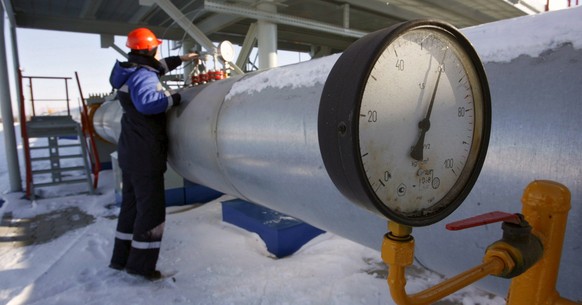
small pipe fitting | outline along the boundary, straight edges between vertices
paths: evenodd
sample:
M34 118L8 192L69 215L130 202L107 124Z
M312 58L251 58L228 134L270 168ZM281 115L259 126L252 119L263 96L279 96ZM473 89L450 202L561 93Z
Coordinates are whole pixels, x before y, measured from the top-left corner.
M500 259L503 263L504 267L502 271L498 274L492 274L500 277L505 277L513 271L516 265L513 255L510 253L506 247L500 247L496 245L499 243L495 243L488 248L483 259L484 262L489 261L495 258Z
M413 237L409 234L407 239L403 239L402 237L394 237L390 232L384 236L382 247L382 251L381 255L383 260L387 265L392 266L392 265L399 266L408 266L413 264L414 258L414 248L415 246Z
M388 224L388 229L390 233L389 234L394 237L407 239L410 235L412 232L412 227L410 226L404 225L393 221L389 221Z

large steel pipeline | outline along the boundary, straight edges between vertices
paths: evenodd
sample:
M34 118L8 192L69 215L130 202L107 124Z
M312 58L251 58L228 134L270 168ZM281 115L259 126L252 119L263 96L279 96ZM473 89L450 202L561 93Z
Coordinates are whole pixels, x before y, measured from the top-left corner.
M353 204L338 191L326 172L319 149L317 125L319 102L323 86L338 55L302 63L236 77L221 81L181 90L184 103L169 112L170 164L177 173L189 180L296 217L318 227L375 249L380 249L383 234L387 231L386 220ZM500 63L494 62L484 63L491 89L493 116L489 152L479 179L465 202L445 222L496 210L521 212L520 200L524 187L533 179L551 179L565 184L572 192L572 204L563 252L558 288L562 296L576 300L582 300L581 282L582 258L579 254L582 242L582 186L580 182L582 139L578 134L582 127L580 97L582 93L582 51L567 45L547 51L538 57L521 56L509 62ZM416 260L428 268L450 276L479 263L486 247L501 236L500 225L490 225L459 232L448 232L441 223L416 229L412 232L417 240ZM118 103L110 102L96 111L94 119L95 130L104 138L116 141L121 114ZM490 278L483 281L483 287L501 294L505 294L509 280ZM543 18L530 18L527 25L532 28L543 27ZM481 39L496 32L482 32L472 33L469 39ZM498 41L500 47L512 41Z

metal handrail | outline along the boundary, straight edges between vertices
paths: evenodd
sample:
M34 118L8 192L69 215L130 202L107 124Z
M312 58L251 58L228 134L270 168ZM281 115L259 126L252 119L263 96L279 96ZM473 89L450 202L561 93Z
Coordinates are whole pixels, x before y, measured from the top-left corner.
M90 126L89 117L88 111L85 99L83 96L83 94L78 74L75 70L75 75L77 83L80 96L80 99L82 106L80 110L81 114L81 123L84 136L89 138L90 150L88 150L90 158L92 157L92 161L94 162L93 169L94 180L93 181L93 189L96 189L98 184L99 173L101 169L101 166L97 149L94 133ZM86 146L86 140L85 143Z
M66 101L67 111L67 115L70 116L70 99L68 89L68 80L73 79L70 77L63 77L41 76L23 76L19 70L20 79L28 79L30 94L30 98L32 109L32 116L36 116L35 102L42 101ZM65 99L35 99L33 92L33 79L52 80L64 80L65 84L65 92L66 96ZM24 96L22 86L21 86L22 99L24 103ZM25 120L25 117L22 118ZM21 84L22 85L22 81Z
M19 108L21 121L21 134L24 151L25 160L26 176L26 181L25 179L26 187L26 198L30 198L31 193L32 179L32 170L30 150L29 139L28 135L26 119L25 102L23 84L23 79L22 72L19 68L18 73L18 78L21 98L20 99L21 103Z

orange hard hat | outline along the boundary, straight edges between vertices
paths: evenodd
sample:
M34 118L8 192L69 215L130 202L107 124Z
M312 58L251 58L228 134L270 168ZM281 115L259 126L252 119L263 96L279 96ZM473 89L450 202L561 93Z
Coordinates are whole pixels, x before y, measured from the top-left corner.
M151 50L161 44L162 40L157 39L157 38L153 32L146 28L137 28L129 33L127 39L126 46L133 50Z

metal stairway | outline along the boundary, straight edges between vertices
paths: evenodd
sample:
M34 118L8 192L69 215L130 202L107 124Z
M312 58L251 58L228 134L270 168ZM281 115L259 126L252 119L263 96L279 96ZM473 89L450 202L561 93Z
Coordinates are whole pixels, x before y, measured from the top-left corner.
M23 119L21 127L25 157L26 173L26 197L33 201L38 194L38 189L65 184L87 184L87 193L94 194L96 187L93 183L89 152L83 126L70 115L68 87L67 82L71 78L63 77L39 77L21 76L21 89L23 79L29 79L30 99L32 107L32 115L28 121ZM66 99L58 99L44 100L34 99L32 83L33 79L65 80ZM67 114L52 115L48 114L36 115L35 104L39 101L66 101ZM26 119L25 106L21 105L21 117ZM24 95L21 91L23 101Z

